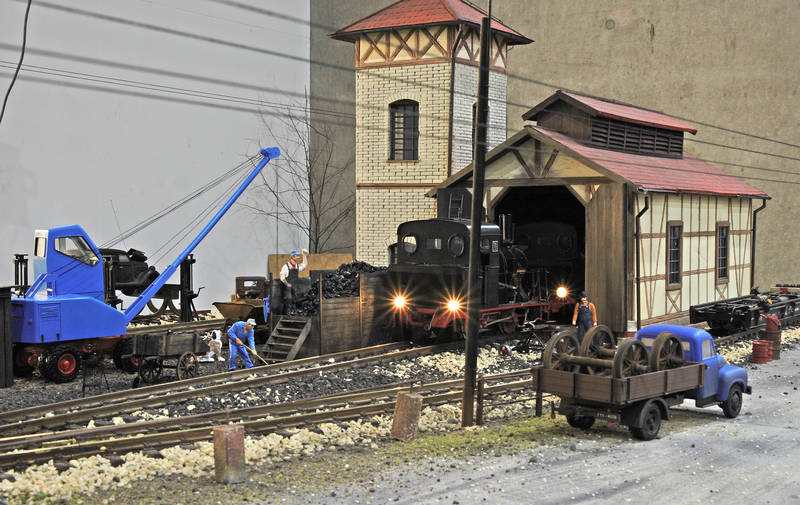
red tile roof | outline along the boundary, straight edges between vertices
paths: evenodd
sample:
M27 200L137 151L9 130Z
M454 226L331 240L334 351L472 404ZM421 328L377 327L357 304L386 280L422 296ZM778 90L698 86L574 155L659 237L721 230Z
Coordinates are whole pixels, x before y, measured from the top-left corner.
M577 106L592 114L637 124L653 127L679 131L683 131L695 134L696 129L674 118L663 113L629 105L567 91L559 90L553 95L523 115L524 119L531 120L555 101L562 100Z
M487 15L480 10L460 0L400 0L335 32L331 37L338 38L346 38L347 34L393 28L462 22L480 25L481 19ZM492 20L492 29L503 33L511 39L510 43L525 44L533 41L518 32L496 20Z
M581 143L574 139L558 132L537 126L528 125L524 127L534 136L547 138L573 152L579 156L628 181L641 190L664 191L725 196L767 197L766 193L748 184L738 177L724 172L707 162L685 153L682 159L638 155L590 147Z

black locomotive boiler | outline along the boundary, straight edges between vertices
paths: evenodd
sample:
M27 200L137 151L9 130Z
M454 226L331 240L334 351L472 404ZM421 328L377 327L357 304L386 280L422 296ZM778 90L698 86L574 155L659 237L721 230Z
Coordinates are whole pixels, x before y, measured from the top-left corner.
M576 299L569 295L582 287L582 267L577 234L573 226L557 222L530 223L520 227L518 238L514 240L510 216L504 215L499 218L503 226L493 223L482 223L480 235L480 328L508 335L514 334L525 321L534 319L551 320L559 317L563 323ZM392 314L394 324L402 330L404 337L418 341L428 338L451 338L463 332L466 319L466 287L468 272L470 225L467 220L440 218L405 222L398 226L398 241L390 247L390 264L384 279L384 309Z

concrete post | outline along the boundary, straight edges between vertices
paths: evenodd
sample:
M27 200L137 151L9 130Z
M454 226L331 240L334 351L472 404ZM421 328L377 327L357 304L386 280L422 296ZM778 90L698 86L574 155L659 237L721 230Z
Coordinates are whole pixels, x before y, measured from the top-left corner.
M221 483L230 484L242 482L246 478L244 444L244 427L240 425L228 425L222 426L214 427L213 431L214 437L214 446L215 476L217 481Z
M415 439L422 407L422 396L416 393L400 392L397 397L391 434L393 438L404 441L409 441Z

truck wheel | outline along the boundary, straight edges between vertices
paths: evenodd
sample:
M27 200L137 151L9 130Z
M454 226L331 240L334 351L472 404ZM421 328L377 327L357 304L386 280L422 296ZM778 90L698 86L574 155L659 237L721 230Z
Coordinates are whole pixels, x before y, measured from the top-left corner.
M721 405L724 415L729 418L733 418L737 417L741 410L742 404L742 388L739 384L735 384L730 387L727 398Z
M595 423L595 418L590 416L566 416L567 421L569 425L575 428L584 430L588 430Z
M78 375L81 365L81 355L76 349L71 346L65 345L60 345L48 351L41 365L42 374L47 378L55 382L61 383L70 382Z
M654 439L657 435L660 429L661 423L661 411L658 405L651 403L647 407L646 405L641 427L630 427L630 430L635 437L644 441L648 441Z

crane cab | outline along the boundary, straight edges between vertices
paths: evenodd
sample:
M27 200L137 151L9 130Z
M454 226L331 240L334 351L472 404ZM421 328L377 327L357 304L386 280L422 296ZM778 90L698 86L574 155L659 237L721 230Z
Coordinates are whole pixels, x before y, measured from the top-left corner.
M14 343L29 344L42 344L124 334L126 326L122 312L104 303L104 285L102 256L96 246L83 228L77 225L35 231L33 269L35 280L24 296L12 299L12 328Z

